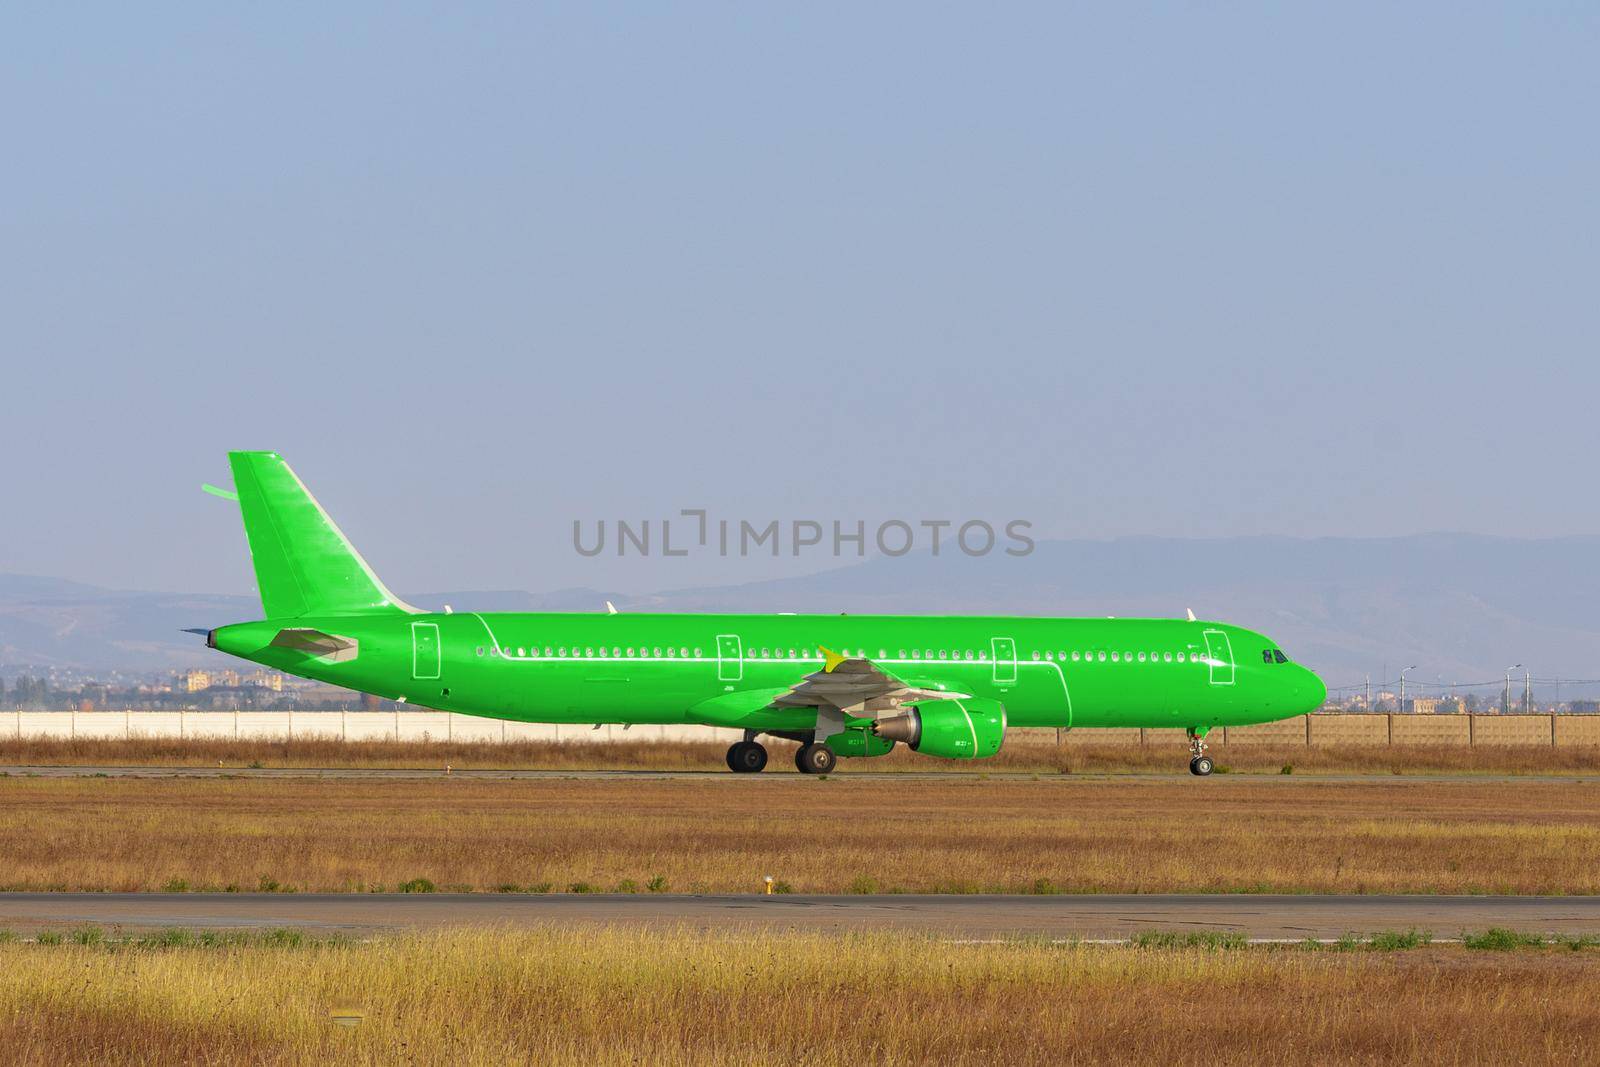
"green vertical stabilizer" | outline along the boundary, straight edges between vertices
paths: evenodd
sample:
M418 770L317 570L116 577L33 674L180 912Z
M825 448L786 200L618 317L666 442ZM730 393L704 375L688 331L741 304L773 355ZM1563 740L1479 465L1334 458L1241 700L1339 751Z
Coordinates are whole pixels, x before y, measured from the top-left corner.
M391 594L280 455L270 452L229 452L229 458L265 614L268 619L292 618L310 615L393 614L416 611Z

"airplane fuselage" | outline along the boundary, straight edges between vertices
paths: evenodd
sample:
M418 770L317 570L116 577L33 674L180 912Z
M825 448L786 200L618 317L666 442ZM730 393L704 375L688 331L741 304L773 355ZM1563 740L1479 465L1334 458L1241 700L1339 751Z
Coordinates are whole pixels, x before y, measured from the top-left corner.
M1266 636L1239 627L1202 621L929 616L454 613L369 617L311 617L238 624L212 632L215 648L286 672L429 708L512 720L566 723L696 723L769 731L802 731L816 726L816 709L772 706L772 699L824 665L823 648L869 661L910 685L992 699L1003 705L1009 726L1206 728L1273 721L1319 707L1326 691L1314 673L1286 660ZM356 642L348 656L327 658L270 643L285 626L324 631Z

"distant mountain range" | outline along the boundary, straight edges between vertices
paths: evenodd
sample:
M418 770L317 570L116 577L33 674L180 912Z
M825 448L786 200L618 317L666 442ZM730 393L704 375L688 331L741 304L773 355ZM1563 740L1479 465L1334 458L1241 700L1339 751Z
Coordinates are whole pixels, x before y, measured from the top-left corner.
M1301 539L1266 537L1201 540L1154 538L1041 542L1031 556L968 558L958 552L875 559L808 576L730 586L683 589L640 597L580 588L550 592L470 591L407 596L418 606L469 611L597 611L608 598L623 610L770 612L1182 616L1185 610L1269 632L1293 657L1319 670L1332 686L1391 676L1414 662L1416 681L1482 681L1498 677L1507 663L1524 661L1538 677L1600 678L1600 537L1541 540L1436 534L1386 539ZM0 575L0 667L52 665L85 669L161 670L206 663L212 655L181 628L217 625L260 615L254 597L114 591L59 579Z

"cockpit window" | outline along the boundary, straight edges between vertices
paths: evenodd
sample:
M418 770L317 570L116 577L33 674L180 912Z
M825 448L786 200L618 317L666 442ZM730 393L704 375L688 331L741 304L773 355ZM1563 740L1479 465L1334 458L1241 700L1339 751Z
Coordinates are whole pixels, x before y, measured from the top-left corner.
M1287 658L1281 650L1274 648L1262 650L1263 662L1269 664L1283 664L1288 662Z
M1279 664L1287 663L1288 661L1284 653L1281 650L1275 649L1272 651L1275 662Z
M1269 649L1265 649L1262 654L1264 663L1271 664L1274 662L1273 654L1273 650Z

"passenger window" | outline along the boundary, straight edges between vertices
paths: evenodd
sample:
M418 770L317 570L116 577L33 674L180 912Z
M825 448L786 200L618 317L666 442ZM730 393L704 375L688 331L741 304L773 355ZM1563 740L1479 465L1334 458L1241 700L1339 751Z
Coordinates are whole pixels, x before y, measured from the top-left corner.
M1077 651L1073 651L1071 654L1071 658L1072 662L1078 662L1080 659L1080 653Z
M477 656L481 657L485 655L485 648L482 646L478 646L476 650Z
M1138 661L1142 663L1146 661L1146 655L1143 651L1138 654Z
M1185 653L1181 652L1176 654L1176 658L1177 662L1181 663L1185 662Z
M1112 652L1110 656L1111 662L1120 662L1120 655L1116 652Z

